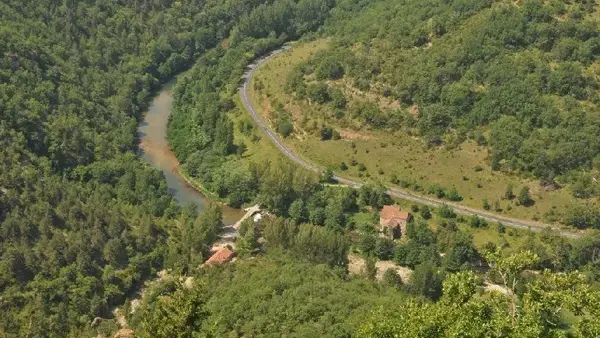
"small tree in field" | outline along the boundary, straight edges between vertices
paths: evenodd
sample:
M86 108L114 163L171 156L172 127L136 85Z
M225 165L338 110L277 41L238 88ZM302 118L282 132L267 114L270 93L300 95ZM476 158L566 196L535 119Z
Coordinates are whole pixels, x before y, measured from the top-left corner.
M504 196L505 199L510 200L514 199L515 195L514 196L513 188L512 184L509 184L506 189Z
M526 186L521 189L519 193L518 200L519 204L527 207L532 205L535 203L534 202L530 195L530 191L529 187Z

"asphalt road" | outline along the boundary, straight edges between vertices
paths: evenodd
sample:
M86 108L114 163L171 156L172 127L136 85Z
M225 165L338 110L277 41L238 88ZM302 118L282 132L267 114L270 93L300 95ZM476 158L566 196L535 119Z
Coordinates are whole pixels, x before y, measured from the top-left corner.
M499 215L483 210L468 207L458 204L431 198L395 188L388 188L388 192L391 196L415 202L437 208L446 205L452 207L457 214L468 216L476 215L490 222L500 222L509 227L534 231L538 232L548 227L553 227L551 225L533 221L511 218ZM284 144L276 133L270 128L268 124L256 111L250 99L249 90L250 83L256 70L272 58L282 52L289 49L290 45L284 47L271 53L269 55L259 59L249 66L243 77L243 85L240 89L240 94L241 100L245 108L252 117L261 130L266 134L279 150L290 159L300 165L310 170L321 173L322 169L312 164L301 158L288 148ZM343 184L356 188L360 187L363 183L335 175L334 179ZM561 230L561 235L571 238L578 238L582 235L579 233Z

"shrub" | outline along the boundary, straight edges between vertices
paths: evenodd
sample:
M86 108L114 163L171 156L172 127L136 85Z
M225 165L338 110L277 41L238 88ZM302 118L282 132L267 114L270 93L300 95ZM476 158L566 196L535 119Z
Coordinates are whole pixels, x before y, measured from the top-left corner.
M320 80L331 79L338 79L344 76L344 69L342 65L336 60L330 57L324 59L318 66L315 73L316 78Z
M317 83L319 84L313 84L308 86L307 90L307 94L310 99L315 102L319 104L323 104L329 102L331 99L329 93L328 87L326 84L322 83Z
M452 188L452 189L446 192L445 194L447 199L451 201L462 201L463 199L463 197L457 192L456 188Z
M439 184L435 183L428 187L428 193L431 194L435 195L438 198L443 198L445 195L444 189Z
M289 119L279 119L277 123L277 129L278 133L285 137L287 137L292 134L294 129L293 125Z
M530 195L530 191L528 187L525 186L520 190L518 198L518 201L520 205L528 207L534 204L534 202Z
M328 140L332 139L334 132L333 128L332 127L324 126L321 129L320 134L321 140Z
M483 208L488 211L491 209L491 206L487 198L484 198L483 201Z
M388 285L396 287L399 287L403 285L403 282L400 276L394 268L389 268L385 270L383 277L383 282Z
M470 220L470 226L473 228L485 228L489 225L488 224L486 220L475 215L473 215Z
M456 216L456 214L452 208L445 204L438 209L438 215L443 218L455 218Z
M514 196L513 188L512 184L509 184L506 189L504 196L505 199L510 200L514 199L515 195Z
M427 220L431 218L431 212L428 206L426 204L421 210L421 216L425 219Z

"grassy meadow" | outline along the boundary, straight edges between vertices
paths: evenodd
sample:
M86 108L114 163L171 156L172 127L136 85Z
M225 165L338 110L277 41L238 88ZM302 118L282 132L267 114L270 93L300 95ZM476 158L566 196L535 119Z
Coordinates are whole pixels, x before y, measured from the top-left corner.
M344 122L332 126L342 135L340 140L321 141L315 130L324 123L327 107L294 99L283 91L287 76L296 64L308 60L316 53L327 48L329 40L322 39L305 43L300 43L270 61L257 71L251 86L251 96L259 112L272 123L283 109L293 119L294 133L283 141L301 156L321 166L330 168L341 175L366 181L372 180L391 184L393 174L402 181L411 182L410 189L426 195L429 185L437 184L447 190L455 188L463 198L462 204L470 207L483 208L484 200L488 201L492 211L507 216L549 222L554 221L553 214L570 204L573 198L565 189L550 191L543 188L538 181L509 173L492 171L489 165L487 148L476 145L473 141L464 142L454 149L425 147L421 139L405 132L388 132L371 130ZM354 101L368 101L387 108L394 107L394 102L386 98L356 90L342 80L328 83L343 90L350 104ZM519 206L516 200L507 200L503 198L506 188L511 184L516 195L523 186L529 187L535 204L529 207ZM343 161L349 169L343 171L339 168ZM327 125L333 124L332 119L327 119Z

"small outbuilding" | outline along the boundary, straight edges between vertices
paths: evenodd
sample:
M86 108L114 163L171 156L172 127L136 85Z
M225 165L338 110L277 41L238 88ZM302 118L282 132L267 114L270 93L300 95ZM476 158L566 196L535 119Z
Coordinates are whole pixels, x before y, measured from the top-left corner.
M382 233L383 233L393 238L397 238L406 235L406 225L410 220L411 216L409 212L400 210L396 207L391 205L385 205L382 210L380 214L380 224Z
M224 264L229 262L235 257L235 253L228 247L224 247L219 250L210 257L202 266L206 266L216 264Z

